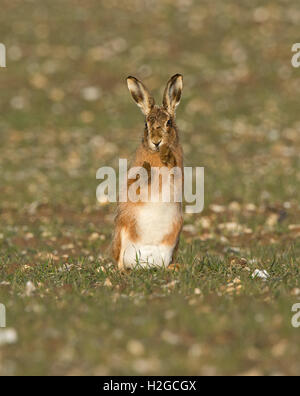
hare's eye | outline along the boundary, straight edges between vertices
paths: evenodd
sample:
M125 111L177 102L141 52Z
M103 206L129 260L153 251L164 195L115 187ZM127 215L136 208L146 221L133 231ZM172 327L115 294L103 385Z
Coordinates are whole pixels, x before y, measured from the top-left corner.
M145 127L147 130L148 127L147 122L145 122Z
M172 126L172 121L170 118L167 122L167 126Z

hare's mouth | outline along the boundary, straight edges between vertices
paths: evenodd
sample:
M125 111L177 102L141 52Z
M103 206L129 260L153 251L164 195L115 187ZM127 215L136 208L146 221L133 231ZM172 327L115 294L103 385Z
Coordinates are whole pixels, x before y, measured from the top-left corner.
M162 140L158 142L154 142L152 141L150 142L150 146L153 151L158 152L162 144Z
M151 151L155 153L160 151L159 147L151 147Z
M159 148L154 147L153 148L151 144L150 148L151 152L152 152L154 153L159 152Z

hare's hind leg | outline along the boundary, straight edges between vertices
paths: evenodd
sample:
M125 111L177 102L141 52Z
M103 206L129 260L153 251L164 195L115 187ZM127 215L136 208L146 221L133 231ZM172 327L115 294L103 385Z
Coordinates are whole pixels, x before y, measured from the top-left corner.
M122 228L119 226L118 225L115 229L112 245L112 251L113 257L118 264L119 267L121 256L121 248L122 243L121 234Z
M173 253L171 262L168 267L169 271L170 270L178 271L178 270L180 266L176 261L177 255L179 244L179 238L175 246Z
M173 246L172 259L170 264L173 264L178 250L180 238L181 231L183 226L183 219L181 218L177 220L179 221L174 222L172 231L167 235L165 237L163 241L162 240L162 244L170 246Z
M175 264L175 263L177 256L179 245L180 241L178 237L178 240L176 244L173 252L171 264Z

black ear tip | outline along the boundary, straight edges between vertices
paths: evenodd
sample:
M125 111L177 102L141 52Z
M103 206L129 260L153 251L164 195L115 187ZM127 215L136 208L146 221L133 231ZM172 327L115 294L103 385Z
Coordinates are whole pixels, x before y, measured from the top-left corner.
M129 75L126 79L126 81L129 80L133 80L137 81L137 79L133 76Z
M183 75L178 73L179 74L175 74L173 77L174 79L181 78L183 79Z

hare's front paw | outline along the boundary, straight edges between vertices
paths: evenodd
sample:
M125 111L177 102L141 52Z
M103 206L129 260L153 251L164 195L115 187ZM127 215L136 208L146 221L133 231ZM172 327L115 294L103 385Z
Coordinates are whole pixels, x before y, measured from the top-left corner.
M176 166L176 160L169 146L165 144L163 144L160 148L160 156L161 160L164 165L173 167Z
M151 165L147 162L146 161L144 162L142 167L147 171L148 177L148 181L151 181Z

